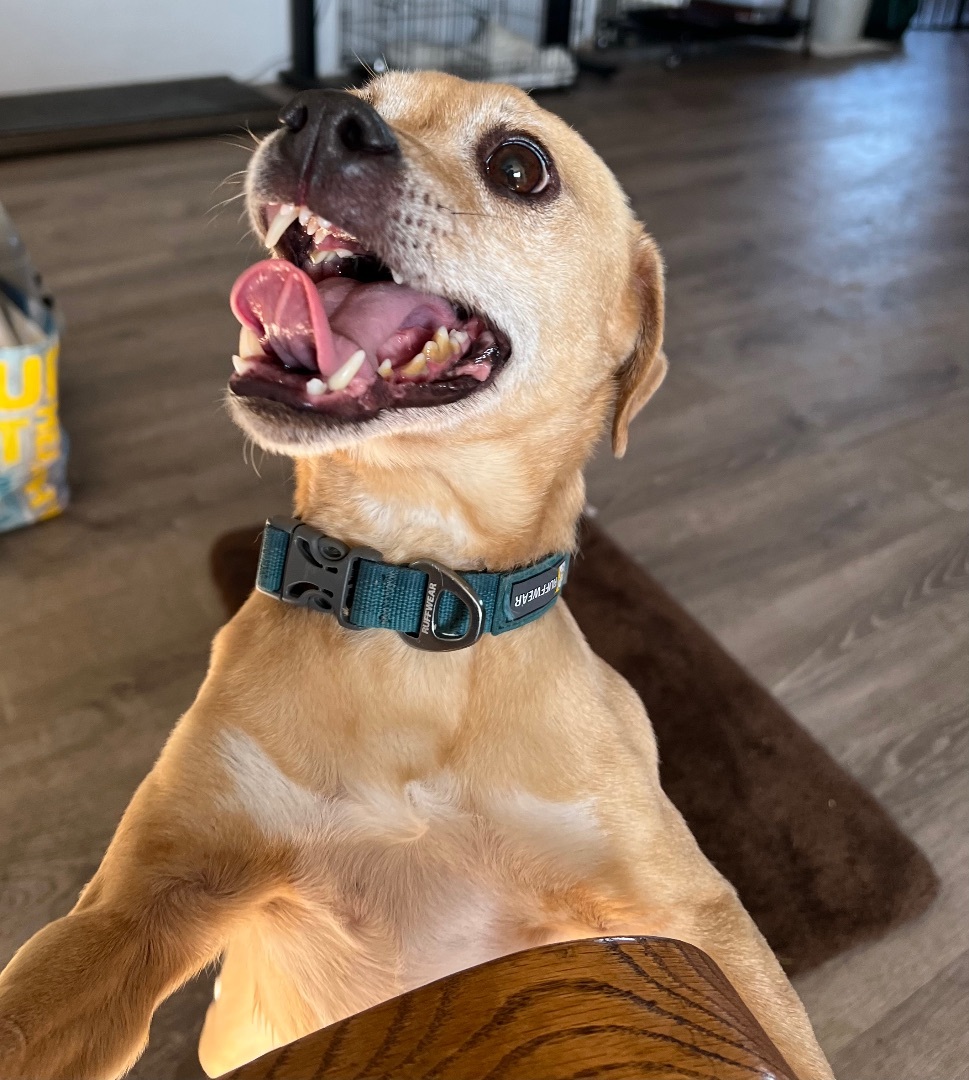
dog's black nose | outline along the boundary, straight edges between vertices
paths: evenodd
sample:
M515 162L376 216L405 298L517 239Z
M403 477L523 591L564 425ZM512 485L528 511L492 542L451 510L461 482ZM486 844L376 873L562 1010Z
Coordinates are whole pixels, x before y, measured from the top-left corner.
M300 93L280 111L279 120L285 129L282 137L288 154L300 162L302 176L311 178L318 174L347 168L378 156L399 156L400 151L394 134L374 108L356 96L336 90L313 90Z

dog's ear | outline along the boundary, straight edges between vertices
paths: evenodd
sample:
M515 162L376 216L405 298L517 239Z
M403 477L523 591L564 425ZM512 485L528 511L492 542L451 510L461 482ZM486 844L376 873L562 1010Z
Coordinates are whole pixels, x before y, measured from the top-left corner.
M654 241L643 230L636 240L632 263L632 288L638 310L639 330L633 350L616 373L617 391L612 431L613 454L618 458L624 455L627 445L629 424L661 384L666 374L668 363L662 348L664 316L664 286L662 261Z

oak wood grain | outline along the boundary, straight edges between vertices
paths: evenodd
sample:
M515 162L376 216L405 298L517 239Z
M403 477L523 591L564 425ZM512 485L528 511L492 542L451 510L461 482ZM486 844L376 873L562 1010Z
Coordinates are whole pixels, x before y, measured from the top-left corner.
M694 946L663 938L616 938L581 941L529 950L451 975L292 1043L228 1074L223 1080L537 1080L578 1080L582 1078L695 1080L793 1080L794 1074L714 962Z

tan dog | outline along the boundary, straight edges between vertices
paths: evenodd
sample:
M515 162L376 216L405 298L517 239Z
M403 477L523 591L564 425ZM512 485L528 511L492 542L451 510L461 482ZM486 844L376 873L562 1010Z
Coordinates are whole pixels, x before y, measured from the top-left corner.
M155 1006L201 967L223 955L220 985L199 1050L212 1075L432 978L531 945L603 934L666 935L695 943L719 963L802 1080L832 1076L796 995L731 888L708 863L659 785L654 738L636 693L591 652L562 602L528 624L450 653L421 652L388 630L349 631L333 618L256 593L216 638L208 678L125 815L100 868L71 913L42 930L19 951L0 979L0 1077L30 1080L117 1077L139 1057ZM614 450L623 454L629 422L663 378L661 261L609 171L577 134L516 90L432 75L391 74L353 95L314 92L297 98L252 160L248 198L255 226L282 258L244 274L233 298L245 328L229 399L238 422L261 445L297 457L296 513L325 534L375 549L393 564L431 558L455 569L505 571L572 547L584 492L582 469L610 413Z

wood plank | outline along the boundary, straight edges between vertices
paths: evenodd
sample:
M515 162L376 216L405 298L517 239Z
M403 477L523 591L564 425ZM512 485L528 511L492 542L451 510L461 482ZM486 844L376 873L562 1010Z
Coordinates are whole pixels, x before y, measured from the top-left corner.
M969 997L969 951L963 953L935 977L837 1054L832 1064L838 1075L853 1080L883 1080L888 1067L894 1076L931 1077L949 1080L965 1080L969 1075L969 1029L965 1023L966 1002Z

